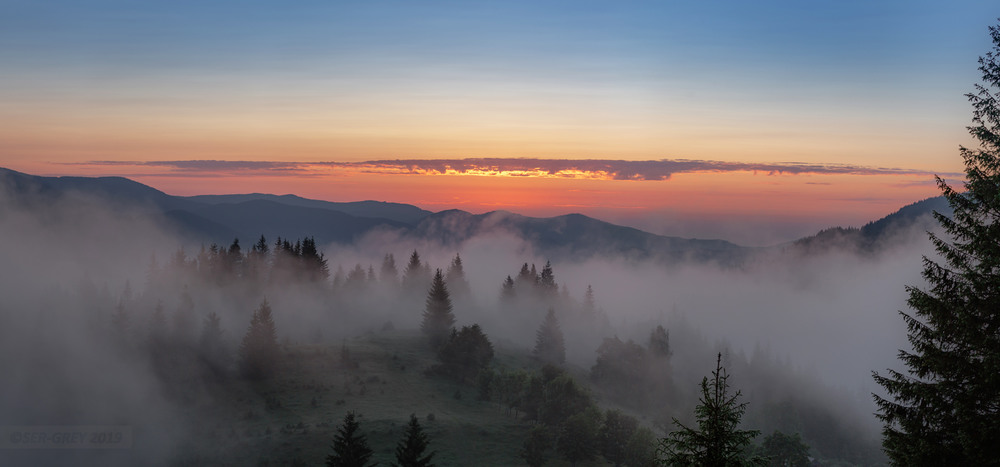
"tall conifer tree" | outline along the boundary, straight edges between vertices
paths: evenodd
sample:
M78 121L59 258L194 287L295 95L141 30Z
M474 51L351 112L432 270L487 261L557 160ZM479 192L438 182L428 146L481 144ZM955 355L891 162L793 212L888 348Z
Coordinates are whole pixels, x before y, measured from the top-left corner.
M326 457L326 463L327 467L365 467L370 465L369 460L373 454L373 450L368 445L366 436L358 432L360 427L353 412L349 412L345 417L343 425L337 431L332 448L334 452Z
M269 376L274 368L278 355L278 345L275 325L273 321L271 307L265 298L259 307L253 314L249 328L241 343L240 350L240 369L245 376L252 379L260 379Z
M393 465L397 467L434 467L431 461L436 452L425 453L429 444L428 437L423 431L415 415L411 414L409 423L406 430L404 437L397 446L395 450L395 455L396 461Z
M467 297L470 293L470 287L465 276L463 264L460 256L456 254L447 271L445 278L451 291L455 296L457 298Z
M989 28L994 48L979 60L983 81L967 96L973 107L973 125L967 129L979 142L979 149L959 148L966 167L965 191L959 192L937 177L937 183L953 211L952 217L934 213L947 236L930 235L942 262L925 257L923 273L927 288L907 287L909 297L907 302L913 313L900 312L907 327L911 350L900 350L899 358L907 368L905 373L889 369L883 376L874 372L874 378L885 390L888 397L874 396L880 420L884 422L883 446L894 465L997 465L1000 458L1000 294L1000 29L1000 25Z
M729 376L721 363L721 352L717 358L717 367L712 373L712 378L702 378L700 403L695 409L697 421L697 428L687 427L674 418L673 423L678 429L661 439L658 451L663 465L719 467L761 465L766 465L765 459L755 456L748 456L748 449L760 431L737 429L742 417L746 410L747 403L738 403L741 392L730 393L728 380Z
M438 348L447 340L455 321L450 296L441 271L438 268L427 296L421 326L421 331L428 336L432 348Z
M543 361L550 363L561 364L565 362L565 347L564 336L560 327L553 308L549 309L543 322L536 333L536 344L533 351L534 355Z

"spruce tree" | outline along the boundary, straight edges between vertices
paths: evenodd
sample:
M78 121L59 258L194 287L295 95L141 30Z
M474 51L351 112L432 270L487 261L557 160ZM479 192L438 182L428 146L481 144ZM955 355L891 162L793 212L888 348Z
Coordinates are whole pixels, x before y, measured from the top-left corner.
M387 253L383 260L380 270L379 280L385 287L392 288L398 287L399 283L398 271L393 254Z
M584 316L588 318L593 318L596 311L596 305L595 301L594 292L592 286L588 284L585 292L584 299L583 308Z
M358 432L360 426L356 420L354 412L349 412L345 417L343 425L339 428L334 438L332 448L334 452L326 457L326 463L327 467L362 467L373 465L368 462L374 452L368 446L366 436Z
M691 466L722 467L752 465L765 465L765 459L758 457L748 457L746 452L755 437L759 435L758 430L741 430L737 428L746 409L747 403L737 403L741 391L734 394L729 393L728 375L722 365L720 352L717 358L717 368L712 373L712 379L704 378L700 385L702 393L695 411L698 425L697 429L687 427L674 418L673 423L680 429L671 433L665 438L661 438L658 452L664 465L679 466Z
M515 281L516 289L525 292L534 288L536 280L534 273L530 270L527 262L525 261L516 277Z
M257 242L253 246L247 256L246 263L245 278L253 283L262 281L266 276L270 254L269 247L265 237L261 235Z
M267 243L264 235L262 234L258 240L258 241L253 247L252 251L262 256L266 257L269 252L269 247Z
M514 281L509 274L504 281L501 288L500 298L501 304L509 305L516 298L516 294L515 285Z
M421 330L428 338L432 348L437 349L447 340L455 321L452 311L452 305L449 293L444 280L442 271L437 269L425 302L425 306L421 326Z
M397 446L395 450L395 462L393 465L397 467L434 467L431 461L436 452L431 452L425 455L429 442L427 435L424 433L415 414L411 414L409 423L406 430L404 437Z
M551 298L556 296L559 290L557 283L555 282L555 278L551 262L547 261L540 274L538 279L539 291L543 297Z
M418 252L414 250L406 267L403 273L402 283L404 290L410 293L417 293L427 287L427 283L430 276L428 272L428 266L422 262Z
M465 276L463 264L460 257L457 253L445 274L445 279L452 293L458 298L467 297L470 293L470 287Z
M242 341L239 352L240 360L240 371L247 377L251 379L261 379L270 375L274 368L278 354L278 345L275 325L273 321L271 307L265 298L259 307L253 314L249 328Z
M227 251L223 249L219 253L222 258L225 278L229 280L242 277L243 273L244 259L238 238L234 238L234 240Z
M564 337L555 314L554 309L550 307L543 322L536 333L536 344L533 351L535 356L545 362L557 364L561 364L565 362L565 348Z
M942 262L924 257L923 274L927 288L908 286L908 305L914 313L899 312L906 324L910 350L899 350L899 358L908 369L904 372L889 369L885 375L873 373L876 382L886 390L887 398L873 395L878 408L877 416L883 423L883 447L894 465L997 465L1000 461L1000 349L1000 183L1000 29L1000 25L989 28L993 49L979 60L982 82L967 96L973 107L973 125L967 128L978 141L979 149L959 148L966 167L965 191L959 192L937 177L937 183L953 212L952 217L933 213L947 236L930 235Z
M474 379L482 370L487 368L494 356L494 349L487 336L482 331L477 323L470 326L464 326L459 330L452 329L449 339L438 348L438 357L441 362L440 369L461 382Z
M296 250L300 258L302 269L302 273L306 280L313 282L325 282L330 277L328 263L323 254L318 250L314 237L307 237L301 243L301 247L297 242Z

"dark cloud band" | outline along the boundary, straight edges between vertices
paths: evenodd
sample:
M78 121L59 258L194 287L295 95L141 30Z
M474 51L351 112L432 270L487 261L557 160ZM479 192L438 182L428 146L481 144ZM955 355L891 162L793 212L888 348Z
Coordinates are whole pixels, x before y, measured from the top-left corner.
M896 168L874 167L844 164L825 164L794 162L766 163L673 159L638 161L588 159L584 160L523 158L467 158L463 159L410 159L345 162L328 161L320 162L193 160L159 161L93 161L81 164L95 166L132 166L168 168L179 174L206 174L229 175L243 174L266 175L317 175L323 172L335 172L343 170L374 173L409 174L455 174L556 177L561 178L588 178L641 181L668 180L673 174L699 172L761 172L769 174L903 175L934 175L930 171ZM953 176L962 174L939 173L943 176Z

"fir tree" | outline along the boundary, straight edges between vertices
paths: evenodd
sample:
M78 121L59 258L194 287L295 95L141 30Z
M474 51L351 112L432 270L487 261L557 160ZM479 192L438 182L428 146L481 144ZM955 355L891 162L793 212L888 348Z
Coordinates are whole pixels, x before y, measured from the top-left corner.
M223 268L226 278L229 279L240 277L243 275L244 260L238 238L235 238L228 251L220 250L220 256L223 256L222 260Z
M367 286L367 274L359 262L347 275L343 284L344 288L352 292L357 293L363 291Z
M241 343L240 350L240 368L244 376L253 379L261 379L270 375L274 368L278 354L278 345L275 325L273 321L271 308L265 298L259 307L253 314L249 328Z
M307 237L301 243L301 245L297 242L295 250L301 261L304 275L306 280L323 283L329 278L329 267L323 253L319 252L314 237Z
M415 414L411 414L409 423L406 430L404 437L397 446L395 450L395 455L396 461L393 465L399 467L433 467L431 460L436 453L433 451L425 455L429 442L427 435L424 433Z
M402 283L403 287L407 292L412 293L422 290L427 286L429 275L425 266L416 250L414 250L410 257L409 261L403 273Z
M500 299L501 303L505 304L509 304L516 298L516 294L515 285L514 281L509 274L504 281L501 288Z
M553 269L550 262L547 261L540 274L538 281L539 288L541 295L548 298L555 297L558 293L559 289L555 279Z
M697 429L687 427L674 418L673 422L680 430L669 433L667 437L660 439L659 454L664 456L661 460L665 465L721 467L753 465L765 465L765 460L757 456L749 457L746 452L755 437L759 435L759 431L737 429L742 417L746 410L747 403L737 403L741 393L730 394L728 383L729 376L721 365L721 352L717 358L717 368L712 373L712 379L703 378L699 403L695 410L698 425Z
M326 457L326 463L327 467L362 467L369 466L369 460L373 454L367 443L367 439L365 435L358 432L360 427L355 418L354 412L349 412L345 417L343 425L339 428L334 438L332 448L334 452Z
M380 270L379 280L385 286L394 288L398 286L399 284L398 270L396 264L393 254L387 253L383 260Z
M899 358L908 369L905 373L889 369L886 375L873 374L875 381L885 389L888 398L874 395L879 418L883 423L883 447L894 465L997 465L1000 454L1000 336L1000 170L1000 29L1000 25L989 28L993 49L979 60L982 82L967 96L973 107L973 125L967 129L979 142L979 149L959 148L966 167L965 192L959 192L937 177L937 183L953 211L951 218L936 212L935 218L947 234L946 238L929 235L944 263L924 257L923 275L928 288L908 287L908 305L915 313L900 312L906 324L911 350L899 350Z
M535 356L545 362L557 364L561 364L565 362L565 348L564 337L560 327L553 308L549 308L544 321L536 332L536 344L533 351Z
M463 264L460 257L457 253L449 267L446 274L445 279L452 293L458 298L467 297L470 292L470 288L465 276Z
M596 305L595 301L594 292L592 286L588 284L587 288L585 292L583 307L583 311L585 316L589 318L593 317L596 310Z
M251 281L255 282L263 280L266 274L270 252L269 247L264 236L262 234L258 241L253 245L247 258L245 272L246 277Z
M455 321L450 296L443 277L442 271L438 269L435 275L430 289L427 296L421 326L422 332L427 335L432 348L438 348L447 340Z
M529 290L534 288L536 281L533 270L534 266L530 270L527 262L525 261L516 277L515 282L517 290L524 291Z
M476 377L483 369L487 368L494 356L494 349L488 338L482 331L477 323L470 326L463 326L461 330L452 329L450 337L447 342L440 346L438 356L441 363L441 370L462 382Z
M261 235L258 241L253 247L252 251L253 251L260 255L264 256L268 255L269 251L269 247L267 243L264 235Z

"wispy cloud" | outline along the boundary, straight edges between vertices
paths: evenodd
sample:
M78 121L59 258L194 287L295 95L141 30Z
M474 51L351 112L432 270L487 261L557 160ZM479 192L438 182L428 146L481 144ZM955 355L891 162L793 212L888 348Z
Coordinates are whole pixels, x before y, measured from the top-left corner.
M248 173L259 174L265 174L269 173L277 175L298 174L309 174L309 164L300 162L265 161L195 160L178 160L174 161L94 161L66 163L68 165L130 167L165 168L175 173L192 174L244 174Z
M875 167L845 164L832 164L793 162L768 163L673 159L638 161L590 159L585 160L522 158L468 158L464 159L409 159L348 162L327 161L319 162L201 160L149 161L93 161L73 164L92 166L140 167L166 169L161 175L284 175L318 175L348 172L427 175L461 175L652 181L669 180L673 174L700 172L749 172L769 174L914 175L934 175L931 171L900 168ZM953 176L961 174L938 173L943 176Z

